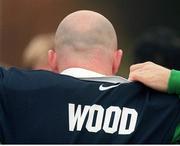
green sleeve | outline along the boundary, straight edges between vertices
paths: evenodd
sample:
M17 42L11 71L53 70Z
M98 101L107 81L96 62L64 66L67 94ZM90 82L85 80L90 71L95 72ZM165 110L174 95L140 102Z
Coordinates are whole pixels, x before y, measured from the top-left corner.
M175 133L173 137L172 143L180 143L180 124L178 124L178 126L176 128Z
M170 76L168 84L168 93L177 94L178 94L180 98L180 71L174 70L172 70ZM175 133L173 137L172 143L180 143L180 122L176 128Z
M168 93L171 93L180 95L180 71L174 70L172 70L170 76L168 84Z

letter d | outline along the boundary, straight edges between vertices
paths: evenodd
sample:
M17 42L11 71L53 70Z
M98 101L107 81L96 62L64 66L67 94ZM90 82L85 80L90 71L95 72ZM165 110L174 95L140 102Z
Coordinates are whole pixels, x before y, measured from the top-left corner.
M134 109L127 108L123 108L121 120L118 134L125 135L132 134L130 133L134 132L136 125L138 114L136 110ZM128 123L130 123L128 128L126 130L127 125L128 115L132 116L130 118L130 122Z

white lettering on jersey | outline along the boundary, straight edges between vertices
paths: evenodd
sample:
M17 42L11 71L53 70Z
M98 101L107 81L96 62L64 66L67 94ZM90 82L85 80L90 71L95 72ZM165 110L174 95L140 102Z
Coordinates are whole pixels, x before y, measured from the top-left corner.
M112 133L118 132L118 134L123 135L127 135L133 133L135 130L138 114L136 110L134 109L123 107L122 110L117 106L111 106L106 109L104 109L101 105L97 105L95 104L91 106L87 105L85 105L83 109L81 105L78 105L76 111L75 108L75 104L71 103L70 102L68 106L69 108L69 131L81 131L83 124L87 130L87 131L96 133L102 129L103 129L105 133L114 134ZM85 124L85 119L87 116L87 121Z
M127 108L123 108L123 110L121 118L122 119L120 123L119 134L124 134L128 135L126 134L131 134L135 129L136 124L138 115L137 111L133 109ZM128 118L128 114L130 116L130 120L129 124L130 123L128 128L126 129L127 122Z
M69 104L69 131L74 131L76 123L77 123L77 127L76 129L77 131L81 131L82 127L83 124L86 116L90 108L90 106L85 106L82 113L81 112L81 105L78 105L76 112L75 111L75 104Z
M89 116L87 121L86 128L89 132L99 132L97 131L101 130L103 117L104 111L103 107L99 105L92 105L89 111ZM93 123L94 117L95 118L96 118L95 124L93 127ZM97 116L95 117L94 116L96 110L97 112Z
M109 106L111 107L107 108L104 122L103 129L106 133L110 133L112 134L116 132L117 131L120 118L121 113L121 109L119 107L115 106ZM111 117L113 112L114 112L114 117L112 126L110 126Z

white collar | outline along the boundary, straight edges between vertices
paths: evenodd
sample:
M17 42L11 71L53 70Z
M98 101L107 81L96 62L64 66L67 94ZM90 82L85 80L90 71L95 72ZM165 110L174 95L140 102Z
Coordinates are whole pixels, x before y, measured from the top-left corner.
M60 74L65 75L71 76L77 78L90 81L98 81L103 82L118 83L125 83L129 82L128 80L122 77L118 76L108 76L101 74L98 73L93 71L88 70L81 68L71 68L67 69L61 72Z
M81 68L70 68L68 69L67 69L61 72L60 74L72 76L78 78L85 78L100 77L104 77L105 75L97 73L96 72Z

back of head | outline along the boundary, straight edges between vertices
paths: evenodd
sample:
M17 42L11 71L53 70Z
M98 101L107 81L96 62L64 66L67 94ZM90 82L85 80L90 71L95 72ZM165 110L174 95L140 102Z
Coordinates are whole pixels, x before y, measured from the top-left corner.
M178 58L180 55L180 43L178 42L178 38L175 31L165 27L155 27L157 28L153 28L146 32L141 36L138 39L134 48L134 63L138 63L147 61L151 61L164 66L171 69L173 68L176 69L180 69L180 63Z
M48 50L53 49L54 47L54 34L50 34L52 33L48 34L41 34L34 37L29 43L25 49L23 55L23 59L24 67L32 69L48 69Z
M83 58L83 63L85 63L89 64L89 62L96 61L98 60L102 62L110 61L111 57L113 51L117 49L117 39L115 31L112 25L109 21L109 20L100 14L92 11L82 10L73 13L64 18L62 22L60 23L56 33L55 40L56 51L57 51L59 56L58 59L60 60L59 63L65 62L69 62L69 65L74 66L72 65L79 64L79 63Z

